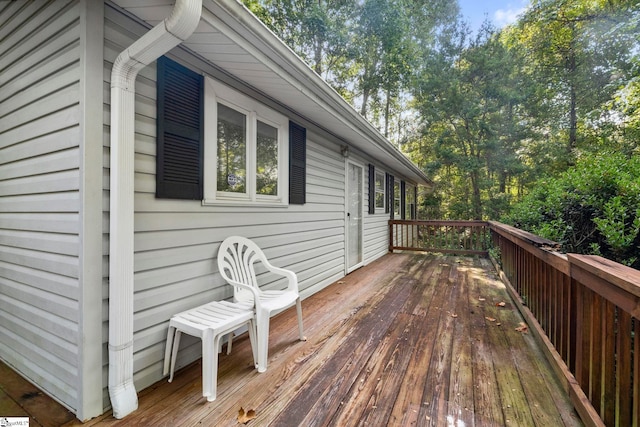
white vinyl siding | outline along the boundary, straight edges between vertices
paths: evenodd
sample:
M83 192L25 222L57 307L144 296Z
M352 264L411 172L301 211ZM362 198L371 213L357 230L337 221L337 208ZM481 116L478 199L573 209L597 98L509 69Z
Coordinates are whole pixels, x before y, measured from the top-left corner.
M377 208L375 214L364 214L364 243L363 254L364 264L366 265L387 253L389 245L388 243L389 227L388 222L390 218L390 214L384 212L384 209ZM365 191L365 206L369 206L369 190L368 186L375 185L375 181L371 182L367 179ZM384 174L382 166L375 164L375 171L376 175L381 173L384 180Z
M0 6L0 162L0 340L0 358L48 393L73 410L77 410L80 399L80 311L80 217L81 213L80 188L81 115L80 108L80 9L76 1L3 2Z
M303 297L316 292L344 275L344 165L338 144L326 140L307 129L307 204L284 207L204 205L199 201L160 199L155 198L155 143L156 67L154 63L141 71L136 82L135 206L134 267L134 377L136 389L140 390L161 379L167 325L171 315L210 300L230 298L233 294L230 286L224 284L217 272L216 257L219 245L228 235L237 234L251 238L260 246L273 264L296 272ZM145 31L108 6L105 12L105 100L108 100L110 69L118 53L133 41L132 28L141 34ZM201 356L201 343L186 337L177 362L180 367ZM183 63L196 71L215 78L217 71L181 52L177 52ZM105 104L105 122L108 118L109 105ZM108 133L103 138L108 145Z
M366 265L378 258L388 253L389 243L389 227L388 223L389 219L388 213L384 215L365 215L364 232L364 260Z
M155 199L153 192L153 177L139 172L136 194L135 237L135 258L134 341L136 384L138 389L146 387L161 378L161 370L167 321L171 315L209 300L231 298L232 289L223 283L217 272L215 259L220 242L229 235L237 234L249 237L263 249L273 264L296 272L303 296L313 293L343 276L344 270L344 172L339 154L313 142L313 135L309 135L307 142L307 204L300 206L293 206L285 210L280 208L224 207L203 206L198 202L191 202ZM191 341L190 349L181 351L179 365L185 365L200 356L201 347L199 342ZM148 162L137 162L136 169ZM137 158L141 160L144 156L138 153Z
M167 326L171 315L211 300L230 298L233 290L220 279L215 261L219 245L227 236L238 234L254 240L263 250L273 264L296 272L303 298L343 277L345 269L345 176L344 157L340 154L341 141L333 141L307 127L306 200L305 205L271 206L203 205L200 200L156 199L155 194L156 140L156 66L154 62L141 71L136 82L136 109L134 253L134 378L136 389L140 390L161 379ZM108 100L110 68L118 53L146 30L108 6L105 11L105 100ZM387 215L379 215L374 222L365 224L365 243L372 246L365 249L366 263L386 253L388 245L385 231ZM177 48L168 56L195 71L241 89L241 84L231 81L203 62ZM177 362L181 367L201 356L201 342L185 337ZM274 103L268 107L287 115ZM108 145L108 127L105 126L104 142ZM107 124L109 107L108 102L105 106L105 120Z

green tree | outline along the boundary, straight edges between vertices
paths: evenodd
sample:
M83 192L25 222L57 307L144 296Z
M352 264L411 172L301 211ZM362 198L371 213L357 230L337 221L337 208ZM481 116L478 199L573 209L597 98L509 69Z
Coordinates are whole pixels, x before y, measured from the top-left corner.
M493 28L487 22L474 39L469 39L470 32L464 24L458 23L443 33L438 47L422 66L422 76L416 83L415 101L422 122L423 138L432 143L422 145L424 155L431 160L427 170L439 178L441 191L447 193L449 215L453 217L481 219L490 215L494 217L506 207L508 184L510 178L523 172L517 157L518 144L525 122L522 113L523 93L517 89L522 83L517 71L517 56L504 45Z
M633 33L625 31L611 31L627 20L629 11L637 7L637 1L543 0L534 1L519 23L517 32L512 33L527 53L528 65L524 70L537 80L537 113L539 130L550 144L560 144L565 150L556 153L559 170L574 162L579 150L587 147L589 142L587 128L597 129L590 117L594 111L599 109L611 99L613 93L628 77L630 55L635 42Z
M364 0L360 1L344 0L244 0L245 4L269 27L352 105L358 104L361 114L375 124L387 136L391 138L393 129L401 125L401 117L408 108L408 87L413 75L415 60L420 56L418 51L433 42L437 28L457 14L457 4L446 0Z
M340 67L348 63L351 56L349 46L351 23L355 17L358 10L358 4L350 0L243 0L246 5L277 35L290 47L307 62L313 70L327 80L331 81L343 71Z
M363 70L358 74L356 86L361 100L360 114L376 123L381 123L380 127L386 137L391 137L391 128L394 123L399 126L401 115L411 108L409 96L411 85L419 68L419 61L432 47L436 41L438 32L455 17L458 11L457 4L444 0L431 1L421 0L364 0L356 29L357 62Z
M388 135L390 113L392 104L400 92L410 70L409 61L411 57L411 48L408 42L408 18L403 9L402 1L386 0L364 0L356 29L357 58L362 70L357 79L357 87L361 95L360 114L366 118L371 109L375 115L383 111L384 133Z

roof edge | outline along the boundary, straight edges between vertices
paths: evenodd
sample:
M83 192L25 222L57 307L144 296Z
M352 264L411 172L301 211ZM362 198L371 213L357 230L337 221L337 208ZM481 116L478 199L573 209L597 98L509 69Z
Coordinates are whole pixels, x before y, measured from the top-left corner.
M410 171L418 184L433 186L433 181L401 151L385 137L368 121L357 112L344 98L313 70L288 46L247 8L238 0L204 0L210 10L216 10L216 6L222 8L225 13L253 35L254 40L245 40L263 52L267 50L283 61L278 62L279 72L284 72L311 91L313 95L321 100L335 111L339 117L348 121L365 137L385 153L398 161ZM233 24L225 20L226 25L233 28Z

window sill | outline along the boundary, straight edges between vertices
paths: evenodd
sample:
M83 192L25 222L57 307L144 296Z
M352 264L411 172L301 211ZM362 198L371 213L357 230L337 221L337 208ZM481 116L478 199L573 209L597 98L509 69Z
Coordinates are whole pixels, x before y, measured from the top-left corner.
M202 205L205 206L246 207L262 207L283 208L287 208L288 204L284 203L281 201L258 201L240 200L218 199L206 199L202 201Z

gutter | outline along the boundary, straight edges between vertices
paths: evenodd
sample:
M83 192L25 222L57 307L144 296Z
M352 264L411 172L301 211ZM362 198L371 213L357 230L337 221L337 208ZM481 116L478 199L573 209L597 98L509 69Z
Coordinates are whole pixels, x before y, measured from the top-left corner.
M109 370L108 387L114 418L121 419L138 408L137 395L133 381L133 356L134 236L134 171L135 79L140 70L174 47L186 40L195 30L199 23L202 10L202 0L177 0L170 16L153 28L121 53L114 63L111 76L110 184L109 276Z

